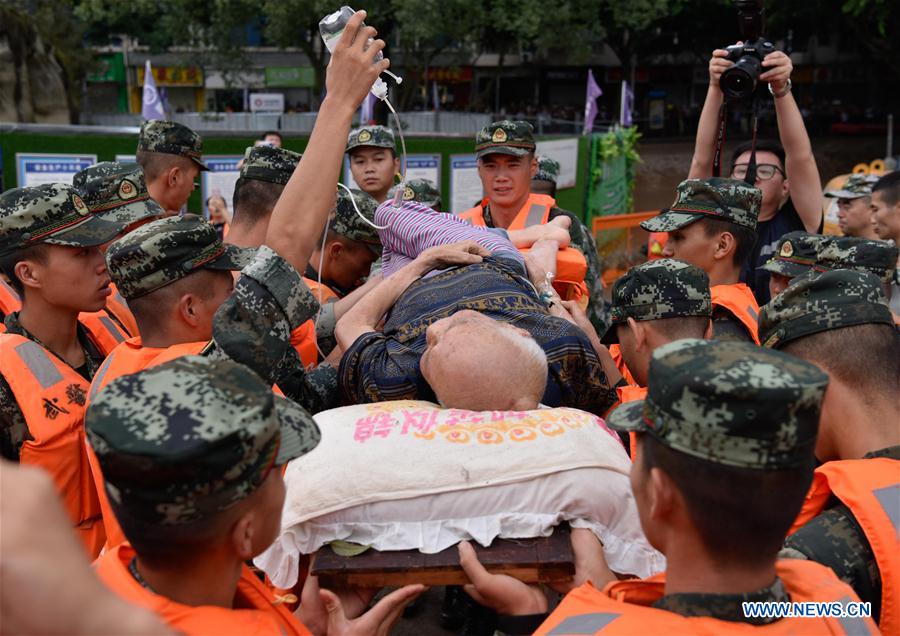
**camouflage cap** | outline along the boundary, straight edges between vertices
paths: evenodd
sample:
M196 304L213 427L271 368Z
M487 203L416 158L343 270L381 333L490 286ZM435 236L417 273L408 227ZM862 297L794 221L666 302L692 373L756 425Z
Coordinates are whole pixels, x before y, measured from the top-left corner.
M869 272L879 277L883 283L891 283L896 269L898 258L898 247L891 241L872 240L858 237L829 237L830 241L820 244L816 266L825 269L846 269Z
M825 331L862 324L879 323L890 325L894 324L880 280L872 273L847 270L836 270L820 273L812 271L793 280L792 284L759 310L759 336L763 346L777 349L794 340Z
M246 148L243 163L240 170L240 178L270 182L275 184L286 185L301 159L301 154L285 149L272 146L263 145Z
M721 178L687 179L678 185L676 200L668 210L640 224L642 228L650 232L669 232L686 226L706 216L733 223L755 230L761 201L761 190L740 180Z
M645 432L675 451L723 465L763 470L784 469L812 465L822 399L828 382L828 376L813 365L794 357L744 342L683 339L665 345L654 351L649 369L647 399L619 406L609 417L608 424L616 430Z
M816 266L817 257L821 244L831 241L834 237L808 233L804 231L794 231L783 235L777 243L772 257L758 268L792 278L802 275Z
M533 181L547 181L556 184L560 170L560 163L549 157L537 155L538 169L536 173L532 178Z
M852 174L847 179L842 187L837 190L829 190L824 193L826 197L846 199L853 199L871 196L873 186L878 181L878 177L873 175L859 174Z
M387 148L395 151L396 149L394 134L390 128L379 125L373 126L366 126L355 129L350 132L348 139L347 146L345 151L349 152L356 148L368 146L373 147Z
M106 260L109 274L122 296L127 299L137 298L177 281L199 269L230 270L240 270L252 260L255 250L221 243L214 227L204 219L195 215L159 219L130 232L110 245L106 253Z
M200 135L188 127L173 121L155 120L148 120L141 125L137 150L138 150L183 156L192 160L200 167L201 171L210 169L202 161L202 139Z
M85 418L87 438L97 456L105 481L106 491L117 514L122 514L142 524L175 526L208 519L251 495L275 468L316 448L321 436L318 427L303 407L276 395L251 369L230 361L189 355L113 381L92 401Z
M92 212L104 219L128 224L147 219L166 215L165 211L148 193L142 168L136 163L102 162L76 173L74 183Z
M422 178L408 180L392 188L388 195L388 199L392 199L395 195L398 188L404 189L400 200L407 201L415 201L432 208L439 208L441 204L441 199L440 192L436 185L431 180Z
M375 214L378 204L376 200L364 192L352 188L349 195L343 188L339 188L337 202L334 216L330 223L329 228L337 234L345 238L365 243L376 255L381 256L382 246L377 229L373 227ZM357 213L357 209L372 224L365 222Z
M701 269L683 261L667 258L663 258L647 262L633 268L614 282L612 292L611 321L613 325L625 323L629 317L637 321L646 321L691 316L711 316L711 300L708 275Z
M61 183L50 183L34 186L12 189L0 194L0 257L25 248L44 243L76 247L93 247L108 242L124 229L123 223L106 220L93 213L77 191L71 186Z
M502 154L520 157L534 153L536 146L533 136L533 128L531 124L525 121L517 120L504 120L494 122L483 128L476 135L475 150L476 158L481 158L489 154Z

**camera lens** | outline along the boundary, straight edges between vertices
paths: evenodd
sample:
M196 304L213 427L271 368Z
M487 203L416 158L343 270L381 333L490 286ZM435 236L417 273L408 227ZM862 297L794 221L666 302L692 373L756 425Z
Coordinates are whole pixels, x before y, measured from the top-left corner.
M757 81L762 69L759 59L755 56L745 55L738 60L735 65L724 72L720 80L721 89L726 97L732 99L743 99L752 95L756 87Z

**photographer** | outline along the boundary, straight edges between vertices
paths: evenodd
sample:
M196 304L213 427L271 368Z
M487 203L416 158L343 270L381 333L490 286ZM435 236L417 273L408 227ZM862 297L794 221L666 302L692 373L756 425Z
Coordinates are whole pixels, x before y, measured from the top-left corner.
M780 237L788 232L802 230L812 233L820 231L823 219L821 203L822 190L819 174L807 132L798 106L791 92L790 78L793 66L789 57L780 50L766 54L761 63L763 72L759 76L759 81L768 83L774 102L780 141L758 140L756 148L757 175L755 184L763 194L757 229L758 238L742 273L742 280L752 288L760 305L769 301L768 272L758 269L771 255ZM700 119L689 176L692 180L712 176L717 139L719 114L725 97L720 85L720 78L725 71L734 65L725 49L714 50L709 65L710 84ZM730 176L737 179L745 179L750 159L750 142L737 146L732 156Z

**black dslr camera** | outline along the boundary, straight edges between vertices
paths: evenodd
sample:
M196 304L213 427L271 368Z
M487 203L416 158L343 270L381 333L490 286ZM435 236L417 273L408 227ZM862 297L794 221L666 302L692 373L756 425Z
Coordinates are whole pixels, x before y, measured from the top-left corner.
M744 99L752 95L756 88L758 79L763 70L761 63L765 56L776 50L773 44L762 36L764 21L763 0L734 0L738 13L744 43L727 47L728 59L736 63L724 72L720 79L720 86L726 98L734 100Z

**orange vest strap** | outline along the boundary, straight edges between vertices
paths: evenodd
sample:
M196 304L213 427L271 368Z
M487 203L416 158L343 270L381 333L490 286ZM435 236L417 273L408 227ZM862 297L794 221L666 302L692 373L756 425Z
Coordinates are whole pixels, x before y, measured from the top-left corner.
M72 523L91 558L97 554L105 539L100 518L100 507L86 457L83 421L88 382L66 363L37 343L19 335L5 333L0 336L0 368L25 419L31 439L25 441L19 453L19 463L37 466L45 470L53 480Z
M865 459L828 462L816 469L812 486L790 533L792 534L821 513L833 495L848 507L862 530L875 556L882 584L881 609L879 624L883 634L900 634L900 461L888 458L869 458Z
M316 299L321 305L341 299L340 298L337 293L323 283L321 284L317 281L303 276L303 279Z
M307 367L316 363L318 359L318 351L314 320L308 320L291 332L291 344L297 352L304 366Z
M758 630L766 634L785 635L803 633L842 634L877 634L878 630L870 618L785 618L764 626L758 626L706 617L688 617L650 606L664 594L664 576L660 575L646 580L617 581L609 584L602 592L587 583L570 592L545 622L535 633L540 636L582 634L624 635L629 634L655 634L659 633L713 635L733 633L742 634ZM817 563L800 560L784 560L776 563L776 570L793 602L846 602L858 600L850 587L838 579L831 570Z
M756 344L760 344L758 333L758 320L759 306L749 287L742 283L728 285L717 285L710 288L712 305L723 307L734 315L748 331Z
M0 313L7 315L21 310L21 300L19 295L10 285L0 278Z

